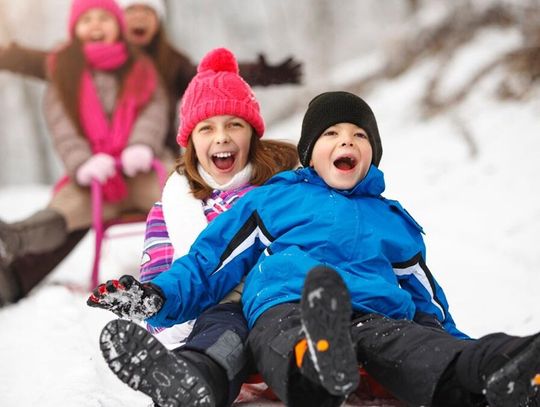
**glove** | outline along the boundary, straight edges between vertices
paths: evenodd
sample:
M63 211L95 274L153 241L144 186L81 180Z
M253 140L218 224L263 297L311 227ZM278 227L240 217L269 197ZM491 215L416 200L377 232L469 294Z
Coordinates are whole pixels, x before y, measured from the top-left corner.
M112 156L104 153L97 153L90 158L79 167L76 172L76 181L80 186L89 186L93 178L103 184L116 173L115 160Z
M261 53L258 56L258 60L257 65L259 70L258 79L260 85L265 86L288 83L291 84L301 84L302 68L302 63L295 61L293 57L289 57L279 64L272 66L267 63L265 55Z
M141 321L154 315L160 310L164 302L164 296L158 287L150 283L146 283L142 284L130 275L124 275L118 280L110 280L105 283L98 286L93 292L86 302L88 306L105 309L111 311L121 318Z
M128 177L132 177L141 172L145 173L150 171L152 167L152 162L154 157L153 150L149 146L142 144L137 144L126 147L121 154L121 162L123 171Z

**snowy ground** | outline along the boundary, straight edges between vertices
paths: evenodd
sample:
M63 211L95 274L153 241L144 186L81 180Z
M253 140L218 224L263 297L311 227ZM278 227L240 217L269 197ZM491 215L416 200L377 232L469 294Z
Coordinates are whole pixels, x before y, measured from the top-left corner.
M431 68L429 60L410 73L381 87L367 98L377 115L385 152L380 166L387 176L387 197L400 200L425 229L429 267L446 291L454 318L460 328L472 336L479 336L497 330L519 335L529 334L540 330L540 317L538 301L540 252L537 239L540 234L540 184L537 180L540 169L540 97L536 96L524 103L500 103L491 98L495 74L486 79L466 102L451 112L429 122L421 121L415 107L424 76ZM64 406L85 407L143 407L151 404L148 398L131 390L117 379L105 365L98 348L98 337L101 329L113 316L107 312L88 308L85 304L87 294L70 290L54 282L88 284L93 246L90 234L43 285L18 304L0 310L0 407ZM49 186L19 186L0 190L0 214L3 219L21 219L47 202L50 191ZM116 239L106 244L102 266L103 280L129 272L136 273L140 253L141 235L124 239ZM299 134L300 116L270 130L270 136L276 138L293 138ZM455 123L456 119L462 120L469 129L478 151L474 157ZM450 82L462 80L467 73L466 69L454 69ZM269 406L277 403L254 401L241 404L247 406Z

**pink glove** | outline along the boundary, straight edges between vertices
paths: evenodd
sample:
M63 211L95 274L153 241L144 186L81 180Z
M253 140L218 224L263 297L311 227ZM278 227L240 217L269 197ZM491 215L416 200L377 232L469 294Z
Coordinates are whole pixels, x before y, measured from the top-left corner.
M114 176L116 172L115 159L110 155L103 153L97 153L90 158L79 167L76 172L76 180L79 185L84 186L89 186L93 178L101 183L99 184L104 184L110 177Z
M154 156L152 149L148 146L143 144L137 144L126 147L121 154L121 162L123 171L127 176L132 177L141 172L149 172L152 167L152 163Z

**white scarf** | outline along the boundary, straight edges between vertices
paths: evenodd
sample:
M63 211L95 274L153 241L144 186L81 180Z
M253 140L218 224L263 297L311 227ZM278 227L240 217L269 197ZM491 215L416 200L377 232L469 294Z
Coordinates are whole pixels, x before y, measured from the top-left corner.
M207 225L207 220L203 210L202 202L194 198L186 177L175 172L168 179L162 193L162 206L164 218L170 240L174 250L173 258L174 260L188 253L191 246L201 232ZM252 165L249 163L226 184L220 185L199 165L198 171L202 178L211 188L226 191L232 190L249 182L252 175Z
M205 171L199 162L198 167L198 171L200 175L203 179L209 186L215 190L226 191L233 190L249 182L252 176L252 166L249 162L241 171L234 175L231 180L224 184L218 184L212 176Z

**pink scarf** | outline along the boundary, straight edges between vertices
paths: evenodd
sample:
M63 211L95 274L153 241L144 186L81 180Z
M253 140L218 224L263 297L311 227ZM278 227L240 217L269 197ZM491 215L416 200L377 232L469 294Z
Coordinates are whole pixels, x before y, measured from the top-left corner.
M89 141L93 153L106 153L118 159L128 141L133 125L140 111L150 100L153 95L157 85L157 76L152 62L146 58L140 58L135 61L122 86L122 93L118 98L110 120L104 110L97 91L92 80L91 69L106 71L113 71L120 68L129 59L125 42L117 42L113 44L89 43L84 45L83 49L88 68L83 71L79 87L79 107L80 121L84 134ZM121 174L117 173L103 185L103 196L105 201L113 203L118 202L125 198L128 192L126 184Z
M156 77L154 69L150 62L146 60L138 60L129 73L123 85L122 94L118 100L110 121L102 107L99 97L94 85L90 71L86 68L83 72L80 85L79 109L82 128L91 145L93 153L106 153L118 159L128 140L133 126L141 107L145 106L152 96L156 87ZM89 43L84 46L84 52L89 68L106 71L118 69L127 61L128 53L124 42L118 42L111 45ZM119 202L127 196L127 187L121 174L117 173L104 184L103 189L104 199L109 202Z

